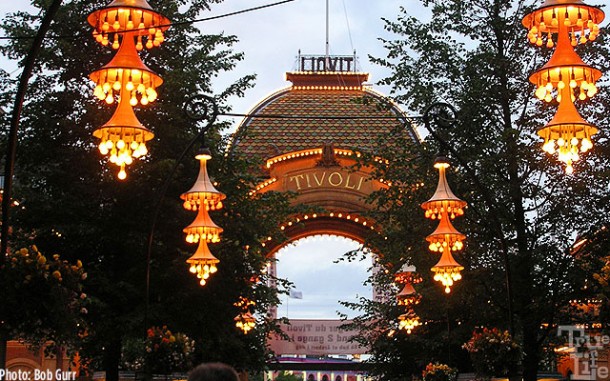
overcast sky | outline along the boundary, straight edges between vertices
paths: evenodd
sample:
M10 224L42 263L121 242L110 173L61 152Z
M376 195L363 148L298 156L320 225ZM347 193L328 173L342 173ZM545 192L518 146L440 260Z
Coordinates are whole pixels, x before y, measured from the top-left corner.
M323 55L325 51L326 27L326 0L297 0L278 6L196 24L206 33L224 33L237 36L240 41L234 48L245 53L245 57L234 72L223 74L217 79L215 93L219 93L229 84L244 75L257 74L256 87L247 91L245 99L230 99L235 113L245 113L270 94L289 85L285 80L285 72L296 70L296 60L299 50L304 54ZM371 296L371 289L363 286L370 262L336 264L332 262L347 251L356 248L358 244L339 238L329 241L312 240L290 248L282 253L278 267L278 275L294 282L297 290L303 292L303 299L291 299L277 311L283 317L288 309L288 316L292 318L337 318L336 311L342 309L338 304L338 300L354 300L358 296ZM426 13L417 0L329 0L329 43L331 55L352 55L356 49L360 71L371 73L369 83L375 83L389 73L384 69L369 62L368 56L382 57L386 54L379 37L392 38L384 29L383 17L394 21L402 5L412 14L425 17ZM277 0L228 0L221 4L214 5L211 11L200 16L205 17L215 16L277 2ZM28 0L0 0L0 15L26 8ZM16 78L20 73L15 64L10 62L4 57L0 57L0 68L7 70ZM379 91L388 93L388 89L374 87ZM163 97L163 86L159 90L159 97Z

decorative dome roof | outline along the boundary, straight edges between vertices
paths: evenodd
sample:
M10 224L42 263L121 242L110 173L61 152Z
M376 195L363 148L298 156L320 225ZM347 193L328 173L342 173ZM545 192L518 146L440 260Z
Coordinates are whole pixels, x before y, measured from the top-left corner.
M363 85L369 74L353 72L326 72L294 72L286 74L287 79L294 84L290 87L279 91L263 100L249 112L249 116L243 120L234 136L231 149L244 154L265 159L285 153L332 144L336 148L340 148L371 152L378 150L379 144L391 144L392 140L391 133L407 133L414 140L418 139L404 113L388 99Z

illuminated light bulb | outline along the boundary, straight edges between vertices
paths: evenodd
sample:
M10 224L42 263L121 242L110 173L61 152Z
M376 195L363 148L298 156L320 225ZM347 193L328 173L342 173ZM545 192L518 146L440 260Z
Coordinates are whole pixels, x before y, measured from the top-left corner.
M557 84L557 88L560 90L564 88L565 88L565 82L562 80L560 80Z
M114 146L114 144L111 140L107 140L105 143L107 149L109 150L113 148Z
M553 89L553 85L549 80L545 86L545 88L547 92L551 92Z
M113 24L113 29L116 30L120 29L120 24L118 20L114 20L116 21Z
M141 94L145 92L146 89L143 83L139 83L141 84L138 84L137 88L137 92L141 93Z
M577 83L575 79L571 79L569 84L572 89L576 88L577 87Z
M123 167L121 167L121 169L118 174L118 179L122 180L126 179L127 176L125 171Z
M125 142L121 139L117 141L116 145L117 149L121 150L125 148Z
M136 150L138 148L139 144L137 141L133 140L130 144L130 148L133 150Z
M203 279L201 279L199 283L202 287L203 286L206 284L206 281Z
M126 156L125 159L125 164L127 165L131 165L133 162L133 160L131 156Z
M106 103L108 104L112 104L114 102L114 98L112 94L113 93L109 93L105 99Z
M117 35L114 40L112 46L113 49L116 50L120 47L120 45L118 39L118 35Z
M547 93L544 98L545 101L547 102L551 102L553 98L552 97L551 93Z
M109 151L106 147L106 146L103 141L98 147L99 150L102 155L106 155L110 152Z
M189 272L194 273L192 274L196 273L196 267L193 265L191 265L189 269Z
M543 42L541 38L539 37L536 42L537 47L538 46L542 46Z
M546 47L549 48L553 48L554 44L552 39L550 38L547 39Z
M565 145L565 141L564 139L560 137L561 138L557 139L557 144L559 147L563 147Z
M126 90L131 92L132 91L133 91L135 87L132 81L130 80L126 83L125 88Z
M546 90L544 86L540 86L536 91L536 93L535 94L538 99L542 100L544 99L546 94Z
M132 107L135 107L138 103L138 101L135 95L135 93L133 93L131 97L129 102Z
M562 100L562 94L560 93L558 93L556 97L557 101L557 102L561 102Z
M126 29L130 30L133 29L134 29L134 24L132 20L130 19L129 19L126 25Z
M140 103L141 105L146 106L149 102L149 100L147 96L146 95L142 95L141 100L140 98Z
M579 141L577 137L572 137L570 141L571 145L575 146L578 145Z
M115 81L112 86L112 89L115 91L119 91L121 88L121 83L119 81Z
M102 30L105 32L107 32L108 31L110 27L108 22L106 21L105 21L102 26Z
M152 49L154 45L153 44L153 43L149 38L146 44L146 48L148 49Z
M571 164L568 164L565 169L565 173L569 175L573 174L573 168Z
M108 93L110 91L111 87L111 85L107 82L106 82L102 85L102 89L104 93Z
M587 94L581 89L579 96L579 99L582 101L586 100L587 96Z
M138 148L142 155L146 155L148 151L146 146L144 142L141 142L139 147Z

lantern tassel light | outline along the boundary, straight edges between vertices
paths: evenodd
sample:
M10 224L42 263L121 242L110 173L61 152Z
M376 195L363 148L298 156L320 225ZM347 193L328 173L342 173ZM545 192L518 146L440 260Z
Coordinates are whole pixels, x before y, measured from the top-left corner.
M189 243L199 243L199 246L195 254L186 261L190 266L190 271L196 274L200 281L200 285L204 286L210 275L216 272L216 264L221 262L213 256L208 247L207 243L214 243L220 241L220 235L223 229L214 223L209 215L208 210L217 210L222 208L222 200L227 197L215 188L208 175L207 168L207 161L211 159L210 151L204 147L195 157L200 163L199 173L196 181L192 188L181 195L181 199L184 200L183 206L186 210L197 211L197 216L194 221L183 230L186 234L186 241Z
M571 174L573 170L573 163L579 159L579 153L585 153L593 147L591 137L598 132L597 128L583 120L573 103L577 99L583 101L596 95L597 91L596 83L602 75L601 71L584 63L574 49L576 45L595 41L599 32L599 23L605 18L602 9L587 5L581 0L546 0L542 6L524 17L522 23L528 30L528 39L533 45L542 46L546 42L546 48L556 48L550 60L541 68L528 78L536 87L535 97L550 103L554 98L560 103L553 120L536 132L544 139L543 150L552 155L557 154L558 160L564 163L566 173Z
M439 170L439 179L437 189L432 198L421 205L425 212L425 217L433 219L438 219L439 223L435 231L425 238L429 243L429 250L433 252L439 252L442 254L438 263L431 269L434 274L434 280L440 282L445 288L445 293L450 293L451 289L455 281L460 280L463 266L456 262L451 253L453 251L458 251L463 249L463 242L465 239L465 235L456 230L452 224L450 218L463 215L463 210L468 203L456 197L448 185L446 178L446 170L449 166L448 160L443 156L438 156L435 162L434 167Z

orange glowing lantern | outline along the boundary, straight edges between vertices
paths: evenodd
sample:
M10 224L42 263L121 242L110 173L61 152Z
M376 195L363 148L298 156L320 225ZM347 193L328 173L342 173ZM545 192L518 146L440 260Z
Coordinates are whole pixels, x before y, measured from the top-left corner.
M438 252L442 254L438 263L431 269L434 274L434 280L439 281L445 286L445 290L448 294L454 282L461 279L460 271L464 268L456 262L451 253L453 251L458 251L463 249L463 242L466 238L465 235L456 230L450 221L450 217L461 216L467 204L466 202L456 197L451 190L446 180L445 171L449 166L448 160L441 156L435 162L435 166L439 171L439 180L436 192L431 199L422 204L422 208L426 210L426 216L434 219L438 219L439 223L435 231L425 238L429 243L429 251Z
M122 98L128 98L131 106L136 106L137 104L146 105L157 98L156 88L162 84L163 80L143 63L136 51L133 39L128 38L123 40L121 46L111 61L105 66L91 74L90 78L96 85L94 91L94 95L101 100L105 100L107 104L112 104L116 95Z
M211 159L211 155L209 150L205 148L194 157L200 162L200 168L198 176L195 183L191 189L180 196L184 201L183 207L187 210L197 211L197 215L194 221L183 230L186 234L186 241L189 243L195 243L199 242L199 247L196 253L186 261L191 264L190 271L196 273L202 286L205 285L206 281L210 274L216 272L216 265L220 261L212 255L206 243L214 243L220 241L220 235L223 229L215 224L210 217L208 211L222 208L222 200L227 197L215 188L208 176L207 167L207 161Z
M566 165L566 173L573 173L572 163L579 159L579 153L585 153L593 147L591 136L598 132L597 128L583 120L573 104L577 97L582 101L595 96L597 92L596 83L602 75L601 71L586 65L574 50L574 46L596 40L599 30L599 24L604 18L604 12L596 7L586 5L582 0L546 0L542 6L526 16L521 22L529 30L528 37L529 41L538 46L545 44L549 48L556 47L551 59L540 69L530 76L529 81L536 85L536 97L549 102L555 99L560 103L555 116L548 124L536 131L544 140L543 150L550 154L558 153L558 159Z
M234 319L236 327L242 330L244 334L248 334L256 325L256 320L250 311L251 308L257 304L253 301L243 296L240 296L239 300L233 304L240 308L241 312Z
M220 262L210 251L205 240L200 240L198 248L196 252L191 257L186 260L186 263L190 265L189 271L197 276L200 281L200 285L203 286L207 283L207 280L211 274L214 274L217 270L216 264Z
M448 161L443 157L438 157L433 166L439 170L439 179L436 191L431 199L423 203L421 206L425 211L425 217L433 219L441 219L443 214L447 213L451 219L464 214L464 208L467 204L466 202L456 197L448 185L445 172L449 165Z
M94 27L93 35L97 42L107 47L111 39L113 42L112 47L117 50L119 37L124 37L126 32L130 32L129 36L135 36L137 39L137 49L142 50L144 46L148 49L158 46L164 41L164 33L169 27L170 21L163 15L153 10L146 0L113 0L109 5L90 14L88 18L89 24ZM143 36L147 39L146 44L143 44Z
M153 138L154 134L140 123L135 114L127 98L121 98L118 106L110 120L103 126L94 131L93 136L100 139L99 150L102 155L109 155L108 161L120 167L118 178L122 180L126 178L125 165L131 164L134 158L139 158L145 155L148 151L145 143Z
M95 84L94 95L108 104L112 104L118 99L119 104L110 121L94 132L94 136L100 139L99 150L104 155L110 154L109 161L121 167L118 176L122 180L126 178L125 166L133 162L133 158L144 156L148 151L145 143L153 138L154 134L143 126L137 119L132 108L138 104L146 105L157 98L156 88L162 84L162 79L142 62L137 52L143 48L142 38L146 37L147 48L160 45L164 39L164 33L169 27L169 19L152 9L146 0L115 0L107 6L91 13L88 18L88 22L94 28L93 35L96 40L106 47L112 39L112 49L119 49L109 63L90 74L90 78Z
M434 273L434 280L441 282L442 285L445 286L445 292L449 294L454 283L462 278L461 272L464 268L460 264L456 262L451 253L451 251L445 248L441 257L438 263L431 269Z
M413 329L420 325L419 318L418 316L413 313L404 313L406 314L402 314L398 317L399 323L399 330L404 330L409 334L411 333Z

